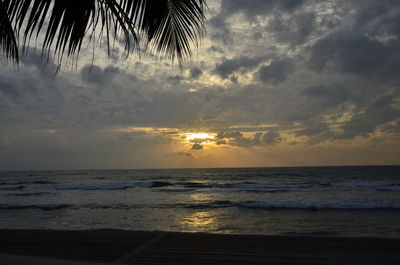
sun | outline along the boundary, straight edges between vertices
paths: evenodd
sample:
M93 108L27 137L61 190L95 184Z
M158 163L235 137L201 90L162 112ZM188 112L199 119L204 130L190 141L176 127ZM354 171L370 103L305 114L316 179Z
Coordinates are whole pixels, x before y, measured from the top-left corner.
M188 133L187 132L186 137L188 140L199 139L213 139L214 137L214 136L207 133Z

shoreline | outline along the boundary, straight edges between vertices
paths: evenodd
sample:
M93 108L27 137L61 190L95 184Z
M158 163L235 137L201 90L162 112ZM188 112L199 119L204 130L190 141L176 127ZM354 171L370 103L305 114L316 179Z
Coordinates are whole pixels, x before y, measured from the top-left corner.
M198 234L214 236L228 236L239 237L246 236L244 237L287 238L294 238L317 239L321 238L324 239L341 239L345 240L347 239L362 240L360 239L369 240L389 240L400 241L400 237L374 236L363 235L357 236L336 235L327 233L325 234L311 233L307 234L307 233L270 234L263 234L241 233L227 233L195 231L182 231L160 230L133 230L129 229L107 228L83 229L52 229L30 228L26 228L22 229L18 228L0 228L0 237L3 232L11 232L11 231L19 233L22 232L32 232L34 233L39 232L43 232L47 233L51 232L60 233L66 233L70 232L77 233L87 233L89 232L93 234L108 233L123 233L136 234L134 233L143 234L155 234L159 233L176 234L183 234L194 235Z
M171 232L151 231L153 232L111 229L91 230L28 230L0 229L0 261L5 262L7 258L19 256L13 260L19 265L18 259L51 259L98 263L111 262L127 264L243 264L381 264L400 264L400 239L392 238L386 238L303 236L294 235L284 236L221 234Z

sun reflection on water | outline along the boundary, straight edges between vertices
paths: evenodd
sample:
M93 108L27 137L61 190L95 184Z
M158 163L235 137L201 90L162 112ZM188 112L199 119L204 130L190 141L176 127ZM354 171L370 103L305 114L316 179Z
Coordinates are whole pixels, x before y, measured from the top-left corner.
M210 211L202 211L200 212L196 212L183 217L180 221L180 223L184 228L186 231L191 232L204 232L217 231L220 225L214 213Z
M213 210L198 210L198 211L187 213L183 215L177 216L176 220L179 225L181 229L187 232L215 232L219 230L221 226L220 221L218 217L218 213ZM209 194L205 193L196 193L190 195L190 200L194 203L202 204L206 204L215 199L214 197Z

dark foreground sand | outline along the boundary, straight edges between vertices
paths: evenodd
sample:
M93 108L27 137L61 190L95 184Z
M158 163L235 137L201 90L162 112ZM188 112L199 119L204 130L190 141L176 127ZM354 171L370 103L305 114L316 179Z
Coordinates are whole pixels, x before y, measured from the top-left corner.
M56 265L112 263L139 264L186 264L190 265L205 264L278 264L282 265L293 264L349 264L368 265L372 264L381 265L387 264L400 265L400 239L342 238L282 236L217 235L213 234L189 233L141 232L112 230L90 231L16 230L0 230L0 265L19 264L52 264Z

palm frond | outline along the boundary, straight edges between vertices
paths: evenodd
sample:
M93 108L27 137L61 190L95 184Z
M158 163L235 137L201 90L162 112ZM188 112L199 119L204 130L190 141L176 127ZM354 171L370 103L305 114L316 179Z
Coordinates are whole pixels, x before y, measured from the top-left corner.
M11 21L9 18L7 11L7 5L3 4L3 2L0 2L0 45L2 49L3 53L7 59L14 60L19 61L18 47L16 38Z
M204 34L204 8L206 4L204 0L167 0L163 1L151 0L135 0L137 1L122 0L120 4L134 23L147 39L146 43L146 47L150 46L159 53L165 54L173 60L176 56L179 61L191 55L190 43L197 45L199 38Z
M0 15L1 45L6 55L18 61L18 47L23 48L28 46L32 38L37 39L43 35L42 48L42 55L47 55L51 52L61 60L64 56L68 57L79 54L85 36L101 38L105 33L109 51L111 35L115 38L122 36L125 43L125 49L128 53L138 47L141 35L146 40L144 45L160 53L166 54L172 61L176 56L180 61L191 55L191 43L196 44L204 31L204 17L203 8L205 4L204 0L0 0Z

